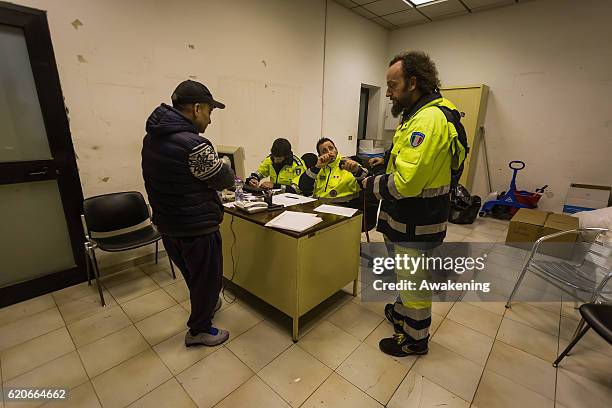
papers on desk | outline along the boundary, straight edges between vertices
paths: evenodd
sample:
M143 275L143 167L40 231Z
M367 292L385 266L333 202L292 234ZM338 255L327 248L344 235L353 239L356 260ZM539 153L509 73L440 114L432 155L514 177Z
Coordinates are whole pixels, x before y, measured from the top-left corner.
M316 201L316 199L302 196L297 194L287 193L275 195L272 198L272 203L278 205L282 205L288 207L293 205L304 204L309 202Z
M323 221L322 219L316 216L316 214L296 212L292 211L285 211L264 225L268 227L283 229L296 232L302 232Z
M228 203L224 203L223 206L227 208L234 208L235 206L235 202L226 202Z
M327 205L323 204L325 205L321 205L314 209L315 212L328 213L348 217L352 217L358 210L356 209L338 206L331 205Z

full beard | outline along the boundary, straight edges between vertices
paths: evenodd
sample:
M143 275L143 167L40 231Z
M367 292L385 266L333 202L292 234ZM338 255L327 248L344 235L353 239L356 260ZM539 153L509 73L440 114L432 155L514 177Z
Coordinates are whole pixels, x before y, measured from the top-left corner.
M397 118L404 110L404 106L398 101L393 101L391 111L393 117Z

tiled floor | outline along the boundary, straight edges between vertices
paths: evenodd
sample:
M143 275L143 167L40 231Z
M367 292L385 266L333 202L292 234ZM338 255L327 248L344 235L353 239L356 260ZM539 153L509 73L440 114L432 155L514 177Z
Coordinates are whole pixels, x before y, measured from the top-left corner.
M612 406L612 348L591 331L557 370L550 363L567 343L579 318L571 302L517 303L508 311L502 303L464 302L434 304L429 355L395 360L377 350L378 339L392 334L392 327L385 321L381 303L361 303L361 297L353 298L347 290L334 296L306 323L303 337L296 345L290 339L290 321L249 297L242 297L232 304L226 302L215 318L215 325L231 330L230 342L216 348L184 348L183 339L189 308L188 293L183 280L172 281L164 262L131 269L104 279L107 307L101 308L96 290L84 283L0 310L0 380L4 386L70 387L70 401L47 406L94 407L347 407L555 407L563 408ZM447 241L503 242L507 223L479 219L473 226L450 225ZM490 261L504 267L517 264L525 253L510 248L491 255ZM34 403L19 404L0 402L0 407L38 406ZM381 240L380 234L371 233L372 240Z

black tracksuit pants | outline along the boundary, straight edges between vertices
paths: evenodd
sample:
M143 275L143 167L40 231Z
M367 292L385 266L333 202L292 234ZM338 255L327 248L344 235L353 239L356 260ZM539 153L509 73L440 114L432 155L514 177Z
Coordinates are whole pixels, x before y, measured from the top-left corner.
M212 324L212 319L222 286L223 266L220 230L209 234L192 237L174 237L163 235L162 238L164 246L170 258L178 267L183 275L190 292L191 312L187 325L193 334L208 331Z

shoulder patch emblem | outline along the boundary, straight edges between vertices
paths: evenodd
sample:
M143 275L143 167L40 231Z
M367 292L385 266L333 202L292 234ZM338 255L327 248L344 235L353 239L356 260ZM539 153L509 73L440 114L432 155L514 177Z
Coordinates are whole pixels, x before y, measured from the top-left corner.
M295 170L295 174L298 175L302 174L301 173L301 168L296 168Z
M410 144L411 146L416 148L417 147L423 142L425 138L425 134L421 132L413 132L410 137Z

